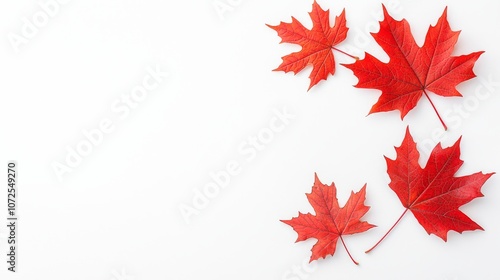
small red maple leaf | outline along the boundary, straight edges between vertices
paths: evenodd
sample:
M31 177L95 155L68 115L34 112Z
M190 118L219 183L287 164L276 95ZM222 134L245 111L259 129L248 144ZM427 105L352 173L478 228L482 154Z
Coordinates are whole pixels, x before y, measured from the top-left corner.
M309 262L328 256L335 253L337 242L339 238L351 259L355 264L359 264L353 258L346 246L342 236L366 231L375 226L359 219L366 214L370 207L364 205L366 190L366 185L357 193L352 192L344 207L340 208L336 195L336 188L334 182L330 186L322 184L315 173L315 180L311 193L306 195L316 214L303 214L299 212L298 217L281 221L291 226L299 234L296 242L303 241L310 238L314 238L318 240L316 244L312 247L312 255Z
M314 0L312 10L309 14L313 23L313 28L309 30L293 17L291 23L280 22L277 26L266 25L275 30L282 39L281 43L291 43L300 45L303 48L298 52L293 53L282 57L283 63L273 71L293 72L295 75L311 63L313 65L313 69L309 77L311 81L308 90L322 80L326 80L328 76L335 74L335 62L332 50L336 50L354 58L356 58L334 47L346 39L348 29L346 26L345 9L335 19L334 27L330 27L329 10L324 11Z
M382 93L378 101L371 109L370 113L400 110L402 120L409 111L413 109L423 95L429 100L445 129L447 128L430 98L427 91L446 97L457 96L462 96L456 89L457 85L476 76L473 72L473 66L483 51L460 56L451 56L460 32L452 31L447 20L447 7L443 13L436 25L429 28L424 45L419 47L412 36L409 24L406 20L396 21L388 13L383 5L384 20L380 22L380 29L378 33L371 34L391 59L388 63L384 63L367 53L364 59L345 66L353 71L360 81L355 87L379 89Z
M451 147L443 149L440 143L433 149L425 167L421 168L418 162L419 154L416 144L407 128L405 137L400 147L396 148L397 158L393 160L386 157L388 171L391 181L389 186L397 195L403 205L406 209L397 221L375 246L371 248L368 252L375 248L387 235L408 211L411 211L416 219L429 234L434 234L446 241L448 231L452 230L460 233L464 231L481 230L484 229L458 209L460 207L478 197L482 197L481 187L494 173L484 174L480 172L465 176L455 177L456 173L464 162L460 158L460 144L461 138Z

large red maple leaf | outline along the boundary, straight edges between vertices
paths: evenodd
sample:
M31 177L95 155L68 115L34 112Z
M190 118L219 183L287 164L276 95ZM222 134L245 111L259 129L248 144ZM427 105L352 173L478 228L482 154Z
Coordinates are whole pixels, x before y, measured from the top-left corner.
M311 193L307 195L308 200L312 206L316 214L303 214L299 212L298 217L281 221L291 226L299 234L296 242L303 241L310 238L314 238L318 240L312 249L312 254L310 261L316 260L320 258L325 258L328 254L332 255L335 253L337 242L339 238L354 264L358 264L352 257L347 248L342 236L366 231L375 226L360 220L370 208L364 204L366 192L366 185L357 193L352 192L344 207L340 208L336 195L336 188L333 182L330 186L322 184L315 173L315 180Z
M460 233L464 231L483 230L480 226L463 213L458 208L478 197L482 197L481 189L483 185L494 173L484 174L480 172L465 176L455 177L456 173L464 162L460 158L460 138L453 146L443 149L440 143L433 149L425 167L421 168L418 162L419 154L416 144L407 128L405 137L400 147L396 148L397 158L393 160L386 157L388 171L391 181L389 186L397 195L405 209L403 213L394 225L370 251L378 245L387 235L408 211L412 212L416 219L429 234L434 234L446 241L448 231L452 230Z
M359 60L352 64L344 65L353 71L360 81L355 87L379 89L382 93L378 101L371 109L370 113L399 110L402 119L415 107L423 94L429 100L445 129L447 128L431 100L428 91L444 97L461 96L455 87L460 83L474 77L473 68L476 61L483 52L482 51L460 56L451 56L460 32L452 31L447 20L447 10L446 8L435 26L430 26L423 45L419 47L412 36L409 24L406 20L396 21L388 13L383 5L384 20L380 22L380 29L378 33L371 33L375 40L391 58L388 63L382 62L368 53L363 60Z
M329 10L323 10L314 0L312 10L309 14L313 23L312 29L310 30L303 26L298 20L293 17L291 23L280 22L277 26L266 25L275 30L282 39L281 43L291 43L300 45L303 48L299 51L282 57L283 63L273 71L293 72L295 75L311 63L313 69L310 75L310 89L315 85L322 80L326 80L329 75L333 75L335 71L335 62L332 50L336 50L352 57L352 56L334 47L346 39L348 29L346 25L345 10L335 18L335 23L333 27L330 27Z

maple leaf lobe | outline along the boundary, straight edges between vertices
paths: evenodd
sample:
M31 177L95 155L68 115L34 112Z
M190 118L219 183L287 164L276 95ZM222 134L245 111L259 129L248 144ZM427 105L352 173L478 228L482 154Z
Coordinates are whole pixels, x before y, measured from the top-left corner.
M483 52L475 52L467 55L451 56L458 39L460 31L452 31L447 20L447 7L435 25L429 27L424 44L420 48L416 43L411 31L409 23L404 19L398 21L391 17L383 4L384 19L380 23L380 30L376 33L370 33L376 41L388 55L390 59L388 63L382 62L368 53L365 54L365 58L352 64L341 64L354 72L358 79L357 88L371 88L383 91L378 100L372 107L369 113L384 112L395 110L399 110L402 119L416 106L423 94L428 98L426 90L438 95L447 97L456 96L462 96L456 89L457 85L476 76L473 71L474 64Z
M330 27L329 10L323 10L315 0L312 9L309 15L313 24L311 31L303 26L298 20L293 17L291 23L280 22L278 26L266 25L276 31L282 39L280 43L289 43L296 44L301 46L301 50L282 57L282 63L273 71L293 72L295 75L309 65L313 66L310 76L310 85L308 91L322 80L326 80L328 76L335 74L335 61L332 49L338 44L346 39L348 30L346 26L345 8L339 16L336 16L334 26Z
M371 207L364 205L366 193L366 185L362 187L360 191L356 193L352 192L344 207L340 208L336 194L337 190L334 183L329 186L321 182L315 173L315 181L311 193L306 194L308 200L315 212L315 215L310 213L304 214L299 212L298 216L288 220L281 221L290 226L297 232L298 236L296 242L303 241L312 238L318 239L316 243L313 247L310 262L331 255L335 253L338 239L340 238L345 247L341 236L363 232L375 226L360 220Z

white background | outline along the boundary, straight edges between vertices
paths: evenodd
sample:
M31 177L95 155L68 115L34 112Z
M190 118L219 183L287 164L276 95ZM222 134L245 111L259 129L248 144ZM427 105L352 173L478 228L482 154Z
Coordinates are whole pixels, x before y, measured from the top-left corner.
M63 6L16 52L9 40L9 34L21 34L24 16L30 20L48 0L0 2L0 163L4 165L13 158L19 165L19 227L18 274L9 273L5 261L7 228L0 222L0 279L104 280L231 279L413 279L450 280L473 279L498 279L500 191L498 175L492 177L483 187L484 196L460 208L486 230L460 234L450 232L446 243L434 235L429 236L409 213L386 240L370 254L364 254L387 230L404 210L396 196L389 188L384 155L395 158L394 146L400 146L407 124L418 143L428 143L442 129L430 105L424 97L402 122L397 111L366 116L379 94L377 90L355 89L356 76L338 63L353 63L349 57L336 53L337 73L308 92L310 67L297 75L270 71L279 65L282 57L300 47L280 43L277 33L264 25L290 21L292 14L310 28L311 1L233 1L234 6L220 18L211 0L173 1L73 0ZM458 174L500 171L499 85L485 81L500 81L499 1L466 1L384 1L396 19L406 18L410 23L418 44L422 44L428 26L435 23L447 4L451 28L462 31L454 53L458 55L484 50L474 69L478 77L458 86L465 98L432 97L439 110L453 120L448 133L434 138L448 147L462 135L462 158L465 162ZM304 266L315 240L295 243L296 233L280 221L312 210L304 195L311 190L315 171L324 183L336 182L340 204L344 204L351 190L357 191L367 182L367 205L373 207L364 218L378 227L365 233L344 237L348 247L361 266L354 266L340 243L336 254ZM341 47L361 56L365 50L386 61L387 57L368 35L380 18L380 1L319 1L323 8L331 10L331 19L345 7L350 33ZM114 128L61 182L52 168L55 161L64 164L68 149L85 140L81 130L96 129L104 118L112 120ZM222 171L231 160L239 163L241 172L187 223L178 207L191 204L195 193L212 181L209 173ZM171 73L123 120L111 106L143 81L149 67ZM237 148L268 127L275 111L285 109L295 118L251 159ZM6 213L6 182L0 200L0 213ZM426 162L429 148L422 147L421 165Z

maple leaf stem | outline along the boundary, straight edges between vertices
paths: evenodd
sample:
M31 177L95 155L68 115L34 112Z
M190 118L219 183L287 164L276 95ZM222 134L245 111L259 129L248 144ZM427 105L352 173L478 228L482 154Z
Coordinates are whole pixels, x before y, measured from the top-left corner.
M400 221L407 212L408 210L408 208L406 208L406 209L394 224L388 231L373 247L366 251L365 252L365 253L369 253L370 252L378 246L386 237L394 228Z
M354 56L343 51L334 47L332 47L332 49L337 51L354 59L357 61L359 60L359 57L355 56Z
M447 128L448 129L446 125L438 112L434 104L430 98L430 97L426 91L424 89L423 91L426 97L429 101L438 117L443 126L446 132Z
M355 265L359 265L360 264L356 261L354 259L350 253L341 235L340 237L341 243L342 243L346 251L351 259L354 263Z

